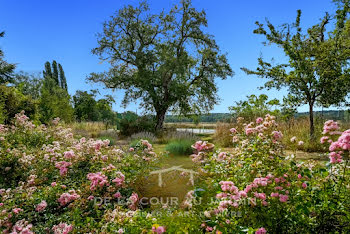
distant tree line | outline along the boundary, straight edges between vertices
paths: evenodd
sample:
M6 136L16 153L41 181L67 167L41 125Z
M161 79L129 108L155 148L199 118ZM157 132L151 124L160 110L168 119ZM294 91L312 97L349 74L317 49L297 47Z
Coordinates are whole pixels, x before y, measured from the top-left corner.
M223 122L229 121L232 119L232 115L229 113L208 113L210 114L205 114L196 116L196 118L186 117L178 115L166 115L165 120L165 122L170 122L168 123L174 122L172 123L179 122L197 122L195 121L202 122L212 122L225 121Z

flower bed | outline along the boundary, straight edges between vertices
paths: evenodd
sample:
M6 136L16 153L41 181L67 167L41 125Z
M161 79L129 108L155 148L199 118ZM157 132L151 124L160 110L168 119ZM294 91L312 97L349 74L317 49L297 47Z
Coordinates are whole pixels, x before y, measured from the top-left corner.
M110 146L108 140L75 139L70 129L63 128L56 119L48 126L35 126L22 112L16 116L12 125L0 125L0 230L5 233L82 233L93 232L116 233L232 233L326 233L331 232L346 233L350 232L350 193L349 168L350 130L340 131L339 124L331 120L325 123L321 144L329 145L330 161L326 163L315 161L298 161L291 155L285 156L281 142L283 137L273 116L258 119L253 123L244 124L241 119L235 128L228 129L232 134L233 147L232 152L223 152L215 149L213 144L205 142L194 143L195 154L191 156L198 167L199 177L196 181L193 191L189 191L181 205L172 207L165 205L154 213L146 207L140 206L141 194L138 190L140 186L137 182L140 177L147 176L158 162L159 158L153 151L152 145L147 140L141 140L132 148L123 149ZM301 145L299 140L294 138L290 141Z
M75 139L70 129L66 129L60 126L58 118L54 120L50 126L35 126L23 112L17 115L12 126L0 125L0 132L0 230L5 233L60 233L79 232L83 233L95 230L109 230L110 226L122 233L129 228L122 223L128 221L123 219L115 222L108 215L114 212L125 213L126 218L137 211L138 196L135 184L138 177L145 176L158 160L157 156L153 151L152 145L142 139L133 149L121 149L109 146L109 140ZM152 222L147 226L141 226L139 230L147 229L152 230Z
M233 139L234 153L220 152L209 153L201 151L193 157L198 164L206 179L202 184L202 189L192 197L192 201L200 205L190 205L191 209L201 210L205 216L202 220L202 231L220 233L264 233L268 232L275 233L293 232L298 233L322 233L333 232L346 233L350 231L349 217L350 213L350 193L349 169L350 129L340 133L338 124L333 121L326 121L321 142L330 144L330 162L326 164L311 160L304 162L295 160L294 156L284 156L281 140L284 135L278 131L278 126L273 116L267 115L264 119L258 118L255 123L241 124L236 128L230 129ZM295 139L291 139L298 144L303 144Z

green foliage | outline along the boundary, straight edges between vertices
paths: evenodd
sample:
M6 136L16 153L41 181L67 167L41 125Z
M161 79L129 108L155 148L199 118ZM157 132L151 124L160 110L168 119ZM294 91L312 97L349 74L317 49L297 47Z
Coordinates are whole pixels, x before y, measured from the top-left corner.
M64 71L61 65L62 64L58 64L59 73L60 87L63 89L68 90L67 82L66 79Z
M34 120L38 120L38 104L36 100L32 99L32 97L28 95L25 95L16 88L14 87L9 87L0 85L0 123L9 123L12 118L18 113L24 110L28 116L29 116Z
M193 140L185 139L180 139L172 141L166 145L166 151L170 152L170 154L177 155L189 155L193 153L193 150L191 146L194 142Z
M34 100L38 100L40 97L40 92L43 80L40 76L40 74L32 73L20 72L15 74L12 83L19 91L25 95L31 96Z
M240 117L242 117L248 120L253 120L259 117L267 115L265 114L279 115L280 111L276 108L280 105L280 103L278 99L273 99L269 101L268 100L268 96L263 94L262 94L258 96L254 95L247 96L248 101L242 101L236 102L235 106L233 106L229 107L229 109L234 116L235 118Z
M283 98L283 102L281 106L281 110L280 117L281 119L287 122L293 119L297 113L297 107L299 106L299 102L298 101L295 97L291 95L287 95L287 96Z
M43 123L47 123L54 118L59 117L66 122L72 121L74 117L74 111L71 102L71 98L67 90L66 80L62 66L54 60L52 63L48 62L45 63L45 68L43 72L43 78L42 85L40 91L40 119Z
M98 119L103 122L106 126L107 129L109 125L113 126L116 125L117 117L116 113L112 110L112 103L114 103L114 99L109 95L107 95L106 98L102 99L99 99L96 104L96 108L98 112L99 116Z
M52 77L51 77L55 82L56 84L62 88L60 85L59 75L57 62L54 60L53 59L52 66ZM46 76L45 78L47 78Z
M89 93L87 91L83 91L77 90L75 95L73 97L74 112L75 116L78 121L101 121L105 124L107 129L110 125L114 126L116 123L117 115L112 109L112 103L114 103L114 99L108 95L104 98L96 101L96 97L97 91L93 90Z
M130 136L133 134L141 132L154 132L154 118L151 116L140 116L140 117L135 114L131 112L127 112L119 115L117 121L117 126L118 130L120 130L121 135L126 136Z
M156 129L162 128L165 115L168 110L177 111L182 114L208 111L218 102L217 89L215 82L216 76L223 79L233 74L225 55L221 54L219 48L212 35L206 33L204 29L207 25L207 19L204 11L198 11L192 7L190 0L181 1L180 6L175 6L167 13L153 14L149 12L149 6L143 1L138 7L128 6L121 9L103 25L103 33L99 33L98 40L99 46L91 51L103 60L108 60L112 66L108 72L100 73L92 73L88 79L94 82L102 82L107 88L118 89L125 89L123 104L126 105L130 102L142 98L142 107L149 111L155 111L157 118Z
M160 141L164 143L168 143L174 141L180 141L182 140L194 142L201 139L200 138L197 134L196 134L186 131L182 131L170 130L168 131L162 133L164 134L159 135L159 137L158 141Z
M42 87L41 88L41 93L39 105L40 115L40 122L47 123L54 118L59 117L66 122L72 121L74 117L74 110L71 104L71 100L70 96L67 91L63 89L57 85L55 80L49 77L44 78Z
M96 94L95 92L88 93L87 91L83 91L77 90L75 95L73 97L74 112L75 116L78 121L87 121L85 120L93 121L97 121L98 119L98 114L96 106L96 102L95 98Z
M350 37L348 33L350 26L350 22L347 17L349 10L349 4L346 0L340 7L337 13L335 30L326 34L326 29L332 19L327 12L321 22L307 29L304 35L300 24L301 12L302 11L298 10L295 22L291 24L285 24L279 29L267 20L266 26L256 21L257 28L254 33L262 35L266 38L267 44L273 44L281 48L288 59L288 63L275 65L267 62L261 58L257 59L259 64L257 70L252 70L245 68L241 68L248 74L253 74L270 80L265 83L265 88L275 88L279 89L285 86L288 90L290 95L301 104L309 104L310 130L310 136L314 134L313 117L313 109L315 105L329 106L338 104L344 102L350 86L348 59L350 51L348 46Z
M12 79L13 72L15 68L15 64L11 64L6 62L4 59L4 53L0 48L0 85L4 84L13 80ZM6 32L2 32L4 31L0 32L0 38L4 37L5 33Z
M52 70L50 62L47 61L45 64L45 71L44 69L43 74L44 78L51 77L53 77Z

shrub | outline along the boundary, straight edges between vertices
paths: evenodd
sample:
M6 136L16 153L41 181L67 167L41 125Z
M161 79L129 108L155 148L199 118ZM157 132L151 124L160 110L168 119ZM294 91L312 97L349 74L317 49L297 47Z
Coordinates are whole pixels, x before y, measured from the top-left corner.
M116 144L117 139L113 137L109 136L99 136L98 139L103 140L108 140L109 141L111 146L117 145Z
M103 140L107 139L110 140L110 144L112 145L116 145L118 138L118 132L116 130L112 129L107 129L109 130L105 130L101 131L98 135L98 138Z
M186 139L180 139L172 141L166 145L166 151L169 151L171 154L176 155L190 155L193 151L193 150L191 146L194 142L194 141Z
M124 117L118 120L117 127L120 131L120 135L127 137L140 132L154 132L155 130L155 122L153 117L149 116L142 116L140 117L128 118L124 118Z
M0 233L43 233L52 231L56 233L82 233L102 231L108 233L117 231L121 228L125 229L125 232L138 233L145 229L151 230L154 223L150 218L144 218L139 221L135 220L137 226L116 222L112 217L114 210L114 205L118 203L118 212L134 212L137 216L138 203L139 199L135 185L138 178L148 174L151 169L158 164L158 157L153 151L152 145L145 141L141 141L133 150L118 148L110 145L109 140L98 140L82 138L76 139L70 129L64 128L56 119L48 126L33 124L25 114L21 113L16 115L13 125L0 125ZM107 197L112 199L110 203L100 206L96 205L95 197ZM118 198L124 199L120 204ZM110 229L114 224L116 229ZM107 231L102 227L106 225Z
M13 87L8 87L0 84L0 123L9 123L11 119L12 119L16 116L14 115L24 110L27 115L31 117L31 119L36 120L38 119L38 102L29 95L25 95L20 92L17 88Z
M198 140L198 136L197 135L190 132L180 131L172 131L167 133L166 137L169 141L178 140L187 140L194 141Z

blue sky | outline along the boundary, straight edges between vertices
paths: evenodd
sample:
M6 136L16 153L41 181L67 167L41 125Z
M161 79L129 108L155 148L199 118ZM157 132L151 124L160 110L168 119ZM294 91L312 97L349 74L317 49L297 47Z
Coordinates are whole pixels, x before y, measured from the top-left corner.
M103 71L108 69L108 64L101 64L96 56L91 54L91 49L97 46L96 33L102 31L102 23L126 4L138 5L139 0L67 0L53 1L31 0L1 0L0 31L5 30L6 34L4 38L0 40L0 47L4 50L7 61L17 63L17 69L29 72L42 72L45 62L55 60L63 65L66 75L70 94L74 94L76 90L88 90L97 88L97 84L86 84L85 79L89 73ZM224 81L218 81L219 95L222 99L220 104L216 106L212 112L228 112L228 107L236 101L244 99L246 95L264 93L273 98L281 98L285 95L285 91L275 91L257 90L264 83L263 79L247 75L240 70L241 67L256 68L258 58L261 54L266 58L273 58L278 62L286 59L278 48L270 47L265 47L261 44L263 37L252 33L255 28L255 21L264 22L266 17L274 24L280 24L294 21L297 9L302 9L302 26L310 26L320 21L326 11L333 13L336 6L329 0L252 0L248 1L240 0L193 0L193 5L198 9L203 9L207 12L208 25L208 32L214 36L222 51L228 54L229 63L235 72L235 76ZM148 0L151 10L156 13L163 9L169 9L179 1L171 0ZM131 104L125 109L119 106L124 92L118 91L113 94L116 99L115 111L121 112L128 110L134 111L139 107L135 104ZM101 94L112 93L99 87ZM307 107L300 107L298 111L307 111Z

